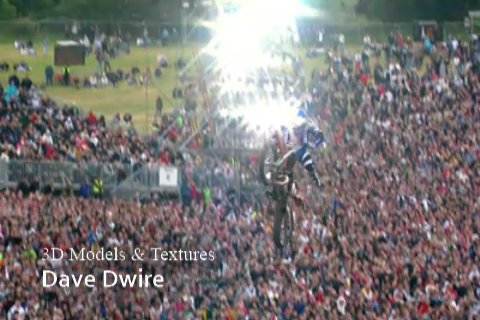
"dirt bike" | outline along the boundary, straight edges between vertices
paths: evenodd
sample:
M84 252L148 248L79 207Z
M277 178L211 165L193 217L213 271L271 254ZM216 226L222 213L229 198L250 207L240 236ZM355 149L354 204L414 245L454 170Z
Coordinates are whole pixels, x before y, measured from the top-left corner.
M294 229L294 213L288 201L291 196L291 192L293 185L293 170L296 162L295 155L296 149L291 149L282 156L280 156L276 141L266 145L262 151L260 166L260 179L264 185L271 188L272 194L272 198L275 202L275 207L273 231L273 239L276 247L281 250L286 249L294 253L294 239L293 235Z

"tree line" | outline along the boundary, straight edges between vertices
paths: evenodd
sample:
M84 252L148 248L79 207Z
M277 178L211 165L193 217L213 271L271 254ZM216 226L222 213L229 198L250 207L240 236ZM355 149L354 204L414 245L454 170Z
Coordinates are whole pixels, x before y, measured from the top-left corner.
M367 18L384 22L407 22L415 20L434 20L442 22L455 21L463 20L464 17L467 16L469 11L480 10L480 0L389 0L358 0L355 9L357 14L366 16Z
M183 0L0 0L0 19L12 19L26 17L36 19L53 18L57 17L88 20L109 20L168 21L168 19L179 20L181 13ZM407 22L415 20L459 21L463 19L470 10L480 10L480 0L338 0L301 0L305 4L317 8L326 10L334 4L344 8L354 6L356 13L374 21L391 22ZM196 0L188 0L193 8Z
M168 16L181 15L182 1L178 0L0 0L0 19L8 19L23 18L27 17L33 19L60 18L64 18L84 20L106 20L119 21L123 20L150 21L160 21L165 20Z

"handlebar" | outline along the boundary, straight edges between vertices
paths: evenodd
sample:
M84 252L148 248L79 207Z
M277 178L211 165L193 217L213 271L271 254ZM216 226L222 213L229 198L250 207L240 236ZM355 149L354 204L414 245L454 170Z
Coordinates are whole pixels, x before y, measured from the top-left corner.
M323 142L324 141L320 141L317 145L317 140L316 143L307 142L306 144L299 145L294 148L289 148L289 151L284 154L274 165L277 167L281 166L285 160L289 158L292 154L296 153L297 151L305 146L311 149L314 149L318 147L318 145L322 144ZM294 146L293 144L290 144L286 146L289 147Z

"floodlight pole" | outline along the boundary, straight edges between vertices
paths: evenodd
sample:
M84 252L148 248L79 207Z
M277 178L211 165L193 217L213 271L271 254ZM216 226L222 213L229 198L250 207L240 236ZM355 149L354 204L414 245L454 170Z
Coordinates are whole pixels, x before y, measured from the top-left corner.
M240 154L238 157L238 165L236 170L234 167L234 172L237 172L238 177L237 178L237 194L238 204L236 205L240 205L241 198L242 180L242 163L240 158L241 156ZM239 139L238 138L237 135L237 131L235 131L235 140Z
M149 133L149 125L148 98L148 87L149 85L147 77L145 77L145 81L146 80L144 84L145 88L145 121L147 136ZM147 66L148 66L149 60L149 52L148 47L149 45L147 41L148 37L148 30L146 24L144 28L145 46L145 61Z
M234 132L234 142L233 140L234 146L232 152L232 160L234 176L234 180L236 192L237 205L239 205L240 201L240 190L241 186L240 185L241 177L239 171L239 166L237 166L237 160L236 158L237 154L236 150L237 146L237 132L238 128L235 125Z
M182 58L184 54L184 50L187 42L187 31L188 19L187 12L190 5L188 1L183 1L182 6Z

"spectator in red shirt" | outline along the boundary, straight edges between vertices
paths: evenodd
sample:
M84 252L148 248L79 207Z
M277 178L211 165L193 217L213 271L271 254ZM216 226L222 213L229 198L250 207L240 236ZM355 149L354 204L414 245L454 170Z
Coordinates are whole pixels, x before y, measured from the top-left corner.
M90 111L87 117L88 121L89 121L90 125L96 125L97 123L97 118L92 111Z

